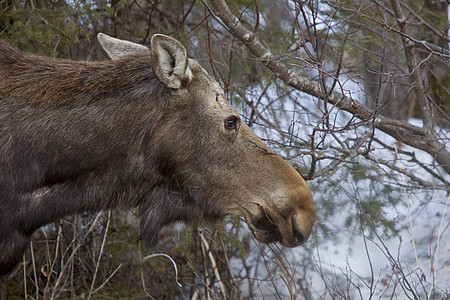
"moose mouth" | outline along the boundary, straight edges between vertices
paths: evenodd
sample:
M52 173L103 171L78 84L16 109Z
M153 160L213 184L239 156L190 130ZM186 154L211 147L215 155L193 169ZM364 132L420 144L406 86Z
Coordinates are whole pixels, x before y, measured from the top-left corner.
M250 223L250 228L253 234L258 241L266 243L273 243L282 240L282 235L276 224L273 220L275 220L268 215L264 215L257 218L257 219Z
M297 227L293 216L290 223L287 227L278 225L270 215L265 213L251 222L250 222L249 226L253 234L258 241L265 243L271 243L280 242L283 246L290 247L296 247L306 242L307 239L305 237ZM279 228L282 227L282 230ZM282 233L283 230L284 236Z

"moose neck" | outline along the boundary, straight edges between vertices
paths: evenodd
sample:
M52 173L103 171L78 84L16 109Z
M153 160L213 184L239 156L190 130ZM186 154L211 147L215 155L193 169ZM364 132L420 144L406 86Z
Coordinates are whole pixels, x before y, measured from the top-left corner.
M0 179L1 186L13 185L18 194L8 196L22 202L23 212L15 216L23 221L24 231L32 232L35 228L70 214L86 211L96 211L121 205L137 206L143 198L148 197L152 189L161 184L162 180L152 168L148 154L151 150L142 147L151 147L152 131L166 104L165 91L154 77L148 61L148 56L138 54L113 61L89 63L57 60L18 53L12 53L9 59L15 62L8 64L0 59L1 72L7 74L0 74L0 110L5 118L1 122L10 139L0 140L2 153L8 153L17 149L24 150L4 158L0 162L12 171L4 170L12 177Z

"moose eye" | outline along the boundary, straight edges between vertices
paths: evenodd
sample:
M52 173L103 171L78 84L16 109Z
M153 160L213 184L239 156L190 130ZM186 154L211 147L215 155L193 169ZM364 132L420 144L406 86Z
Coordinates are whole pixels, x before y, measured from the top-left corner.
M238 124L238 118L234 116L231 117L225 120L225 128L228 130L237 130Z

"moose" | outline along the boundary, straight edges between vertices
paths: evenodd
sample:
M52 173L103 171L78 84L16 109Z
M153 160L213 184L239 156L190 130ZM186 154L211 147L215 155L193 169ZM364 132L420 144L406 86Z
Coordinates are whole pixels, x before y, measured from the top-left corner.
M219 220L228 215L244 217L256 239L266 243L279 242L286 247L295 247L304 243L310 235L315 218L315 207L310 189L297 171L281 157L270 150L243 121L237 111L227 100L220 86L197 61L188 58L187 51L178 40L160 33L152 36L150 48L99 33L98 40L111 60L91 62L56 59L24 53L4 41L0 41L0 299L7 299L8 275L20 261L34 231L42 226L72 214L124 207L137 211L141 239L151 247L157 243L159 231L163 226L176 221L194 222Z

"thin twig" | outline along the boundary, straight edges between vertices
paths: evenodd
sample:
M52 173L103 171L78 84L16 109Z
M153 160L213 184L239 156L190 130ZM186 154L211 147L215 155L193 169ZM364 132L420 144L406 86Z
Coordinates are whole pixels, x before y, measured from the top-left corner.
M92 292L92 294L94 294L98 291L102 289L106 284L114 275L122 266L122 262L110 275L101 285Z
M152 254L147 256L143 258L143 261L145 261L154 257L156 257L160 256L165 257L169 259L173 265L175 272L175 280L178 286L181 287L182 287L178 279L178 271L177 266L175 262L169 255L162 253L155 253L157 254Z
M443 226L447 209L449 205L450 197L450 195L448 195L447 199L438 229L437 241L436 246L435 253L435 258L434 260L435 264L439 263L438 262L440 245L441 233ZM428 293L427 298L429 300L432 292L435 287L435 282L433 282ZM433 278L436 278L436 273L437 269L436 265L434 266L432 266L433 276Z
M54 284L52 293L50 297L50 300L54 299L57 295L56 294L57 287L58 287L62 279L63 275L67 269L72 259L75 255L78 250L82 245L81 241L77 243L77 244L72 251L69 257L66 261L62 267L56 283ZM100 218L103 212L99 212L96 216L87 232L84 236L85 237L87 236L94 230L95 226ZM76 235L71 242L71 246L75 243L76 237Z
M104 246L105 244L108 231L111 218L111 211L108 212L107 222L100 250L98 256L92 281L88 296L88 300L89 300L93 292L93 290L99 267L100 266L100 262L103 252Z
M222 292L224 299L225 300L227 299L225 287L224 287L219 271L218 273L218 268L215 259L210 250L210 246L208 242L206 240L201 230L199 230L199 234L205 247L205 249L211 262L213 269L215 275L219 283L220 288Z
M35 281L36 295L36 299L39 299L39 288L37 274L36 269L36 265L35 261L33 245L33 241L30 241L31 259L32 260L33 272Z

